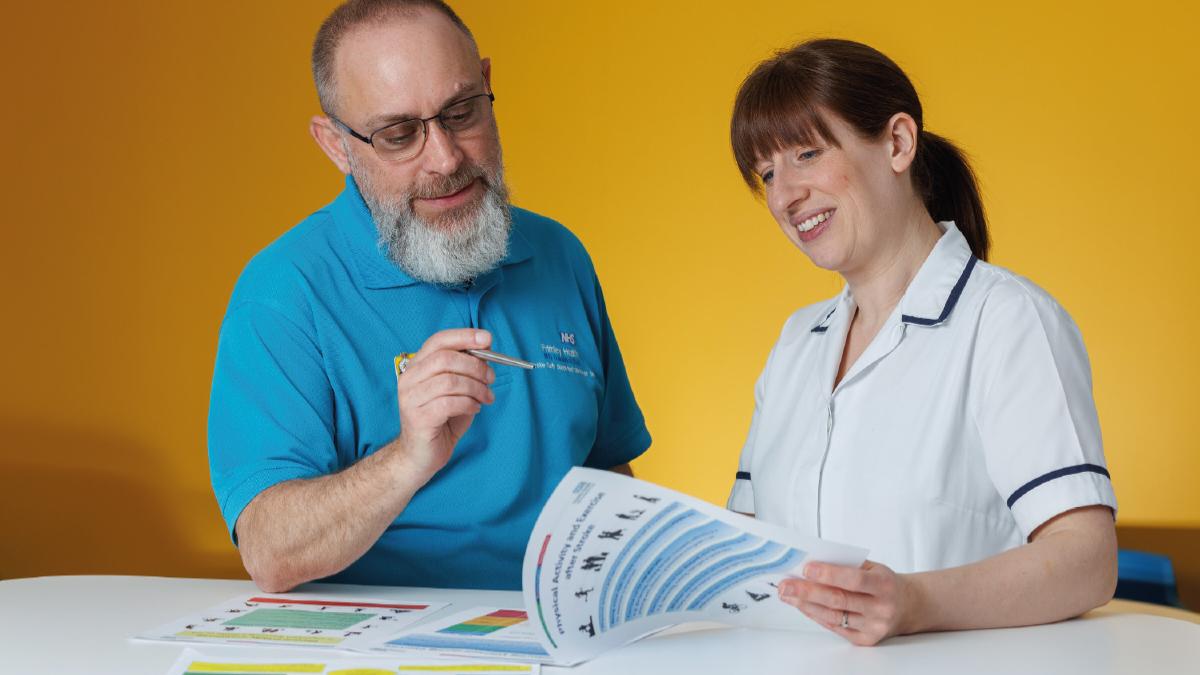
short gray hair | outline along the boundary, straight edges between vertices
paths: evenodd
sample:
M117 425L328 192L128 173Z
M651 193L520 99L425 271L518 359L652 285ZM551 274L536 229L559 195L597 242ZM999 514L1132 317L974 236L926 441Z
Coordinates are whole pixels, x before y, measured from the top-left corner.
M469 28L444 0L348 0L340 5L325 19L316 35L312 50L312 70L321 107L326 114L333 114L336 100L334 72L334 59L336 50L345 34L361 25L376 24L395 17L413 18L423 9L430 9L444 15L468 37L474 46L475 42Z

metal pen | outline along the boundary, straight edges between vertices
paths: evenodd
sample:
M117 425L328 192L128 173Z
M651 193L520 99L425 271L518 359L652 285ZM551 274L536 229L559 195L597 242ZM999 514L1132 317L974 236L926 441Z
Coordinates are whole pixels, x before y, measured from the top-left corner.
M517 367L528 370L535 369L535 364L488 350L478 349L466 349L465 353L489 362Z

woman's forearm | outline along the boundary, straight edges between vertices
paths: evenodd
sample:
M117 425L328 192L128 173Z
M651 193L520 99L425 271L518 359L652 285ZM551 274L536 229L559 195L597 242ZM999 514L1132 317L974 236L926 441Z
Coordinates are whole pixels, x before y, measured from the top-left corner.
M900 627L903 633L1043 624L1077 616L1106 602L1112 597L1117 577L1116 540L1111 511L1107 507L1095 506L1064 513L1041 527L1028 544L972 564L949 569L908 575L914 605L908 615L908 625Z

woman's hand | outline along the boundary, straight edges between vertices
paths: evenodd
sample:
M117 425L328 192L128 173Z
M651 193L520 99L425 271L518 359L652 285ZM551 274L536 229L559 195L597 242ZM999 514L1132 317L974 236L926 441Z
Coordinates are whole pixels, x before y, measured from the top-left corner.
M915 586L903 575L897 574L884 565L868 561L860 569L823 563L809 563L804 570L805 578L787 579L779 584L780 599L801 610L806 616L855 644L866 646L874 645L891 636L910 632L916 610Z

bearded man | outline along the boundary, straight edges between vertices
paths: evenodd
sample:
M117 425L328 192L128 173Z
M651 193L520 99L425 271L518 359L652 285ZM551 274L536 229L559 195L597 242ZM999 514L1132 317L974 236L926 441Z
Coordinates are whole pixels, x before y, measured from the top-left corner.
M394 585L518 589L525 543L542 505L567 470L579 465L623 471L651 442L629 382L592 264L580 242L559 224L508 204L491 83L491 63L480 58L474 38L453 10L438 0L351 0L336 8L318 31L313 50L313 72L323 112L309 124L312 137L347 178L343 193L255 256L238 280L220 332L209 416L209 456L214 493L247 570L263 591L282 592L311 580ZM464 350L488 347L535 363L534 371L489 365ZM412 352L401 375L395 374L393 356Z

